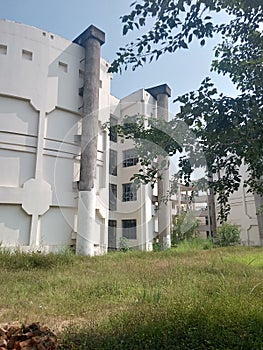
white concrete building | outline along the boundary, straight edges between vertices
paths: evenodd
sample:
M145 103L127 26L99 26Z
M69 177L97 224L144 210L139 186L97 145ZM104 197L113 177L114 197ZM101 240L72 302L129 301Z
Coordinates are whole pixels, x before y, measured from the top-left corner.
M104 42L104 33L92 25L72 42L56 35L34 27L5 20L0 20L0 198L0 241L2 246L27 250L56 251L68 246L76 246L78 254L104 254L108 248L117 249L121 237L127 237L129 245L145 250L151 250L154 237L159 234L165 245L169 246L170 211L159 203L159 210L156 212L156 199L150 186L141 186L138 190L131 184L130 177L138 170L137 159L133 151L133 141L120 142L114 135L109 136L100 126L110 120L120 122L124 116L142 114L146 116L167 118L170 89L166 84L146 90L141 89L122 99L112 96L110 90L111 74L108 73L109 64L100 57L100 47ZM157 194L165 193L169 177L167 172ZM250 236L250 241L260 245L259 236ZM94 149L97 156L94 165L90 156L94 153Z
M80 254L101 254L107 251L109 242L111 248L117 248L120 237L127 237L129 245L151 250L152 240L156 230L152 200L152 192L150 186L142 186L136 191L131 184L130 178L138 167L132 150L134 145L130 142L121 143L109 138L108 134L99 126L113 118L118 123L123 116L141 113L150 116L156 115L158 105L156 91L152 93L142 89L120 100L110 95L110 86L111 76L108 72L108 63L101 58L94 59L104 41L104 33L92 26L85 31L73 42L37 28L1 19L0 24L0 210L0 241L2 246L32 250L56 251L66 246L77 246ZM97 159L93 185L89 188L80 181L81 160L92 147L92 140L84 141L93 127L87 117L87 113L97 113L99 127L96 140ZM98 98L94 95L94 89L89 91L90 85L86 80L95 78L97 69L100 77L93 84L97 86ZM93 107L93 111L84 110L89 98ZM167 86L163 85L158 93L164 89L164 98L168 99Z
M260 227L262 222L262 197L253 194L248 192L248 188L244 186L244 182L247 178L246 167L242 164L240 174L241 172L241 183L238 191L234 192L230 197L229 202L231 209L228 219L228 222L238 225L240 229L240 236L241 244L246 245L259 246L263 246L263 227Z

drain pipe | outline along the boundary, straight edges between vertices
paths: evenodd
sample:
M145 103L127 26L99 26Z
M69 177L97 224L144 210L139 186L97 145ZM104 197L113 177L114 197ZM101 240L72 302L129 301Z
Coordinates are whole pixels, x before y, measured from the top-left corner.
M77 255L83 255L94 256L94 244L98 239L97 235L100 234L95 232L96 199L95 176L96 178L97 156L98 124L99 104L100 65L101 47L105 41L105 33L92 25L73 41L85 48L85 65L84 76L83 99L82 131L81 140L81 152L80 171L79 192L78 215L78 223L76 249Z
M169 168L162 170L162 178L158 182L158 231L160 244L162 245L163 249L167 249L171 247L171 236L170 232L171 226L171 203L168 199L167 203L164 202L164 198L169 194L170 190ZM157 100L157 118L163 120L168 121L168 99L171 95L171 89L167 84L163 84L146 90L148 92ZM158 159L158 163L161 163L164 159L168 165L169 163L169 156L163 157L159 156Z

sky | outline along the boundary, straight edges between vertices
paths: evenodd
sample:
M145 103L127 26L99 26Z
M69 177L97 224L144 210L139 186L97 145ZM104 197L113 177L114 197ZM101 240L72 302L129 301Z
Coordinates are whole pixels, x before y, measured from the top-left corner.
M72 41L84 30L92 23L106 33L106 42L102 47L102 57L111 62L115 57L116 51L122 46L140 33L132 33L124 37L122 35L122 25L120 20L120 16L129 13L132 0L36 0L0 0L0 18L14 21L34 26L61 36ZM122 73L122 75L114 74L112 82L112 94L120 98L125 96L141 88L147 88L166 83L172 88L172 96L170 106L170 110L173 114L177 111L176 107L172 102L177 96L192 90L198 89L202 80L209 74L218 87L219 91L231 96L236 94L235 88L227 77L221 77L214 73L210 73L210 64L213 57L213 48L216 44L217 40L213 39L204 47L200 47L199 43L193 43L190 49L178 51L177 53L163 56L156 63L148 64L134 72L130 70Z

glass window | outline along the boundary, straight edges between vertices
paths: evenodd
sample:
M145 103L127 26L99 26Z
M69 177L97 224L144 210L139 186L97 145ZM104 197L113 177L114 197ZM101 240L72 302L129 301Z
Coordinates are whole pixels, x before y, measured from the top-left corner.
M117 142L117 130L115 126L117 125L117 119L113 117L110 117L110 141L115 142Z
M123 167L128 167L136 165L138 162L138 157L135 152L135 149L129 149L124 151L123 152Z
M117 185L113 184L110 184L109 189L109 210L112 211L116 211L117 209Z
M122 198L123 202L132 201L136 201L137 199L137 189L135 184L133 183L129 183L127 184L123 184L123 196Z
M109 174L116 176L117 176L117 151L113 150L110 150L109 168Z
M124 237L128 239L137 239L136 226L136 220L134 219L130 219L132 220L122 220L122 233L123 237Z

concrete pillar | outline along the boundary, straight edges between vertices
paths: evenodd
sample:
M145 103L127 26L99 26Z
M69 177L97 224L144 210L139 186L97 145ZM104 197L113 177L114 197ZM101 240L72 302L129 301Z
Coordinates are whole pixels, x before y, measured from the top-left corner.
M217 226L216 211L215 196L214 191L210 186L208 190L209 192L207 197L208 199L208 209L210 234L212 238L216 239L217 230ZM209 182L213 182L213 177L211 173L209 173L208 176L208 180Z
M159 240L164 250L171 247L171 232L170 234L171 226L171 201L166 202L162 199L168 195L170 190L170 186L169 168L161 170L162 178L158 183L158 228ZM163 120L168 121L168 99L171 95L171 91L168 85L164 84L159 86L148 89L147 90L157 101L157 118ZM169 164L169 156L163 157L159 155L158 160L159 165L165 158L167 164Z
M83 99L82 133L81 138L81 159L80 170L79 193L78 220L78 228L76 248L76 253L82 255L94 256L94 242L100 240L95 235L100 233L94 232L95 228L96 204L96 193L95 184L97 156L98 123L99 105L100 69L101 46L105 41L105 33L92 25L73 41L85 48L85 69L84 76Z
M257 216L258 225L259 237L260 245L263 246L263 210L263 196L259 195L255 193L254 196L256 210Z

